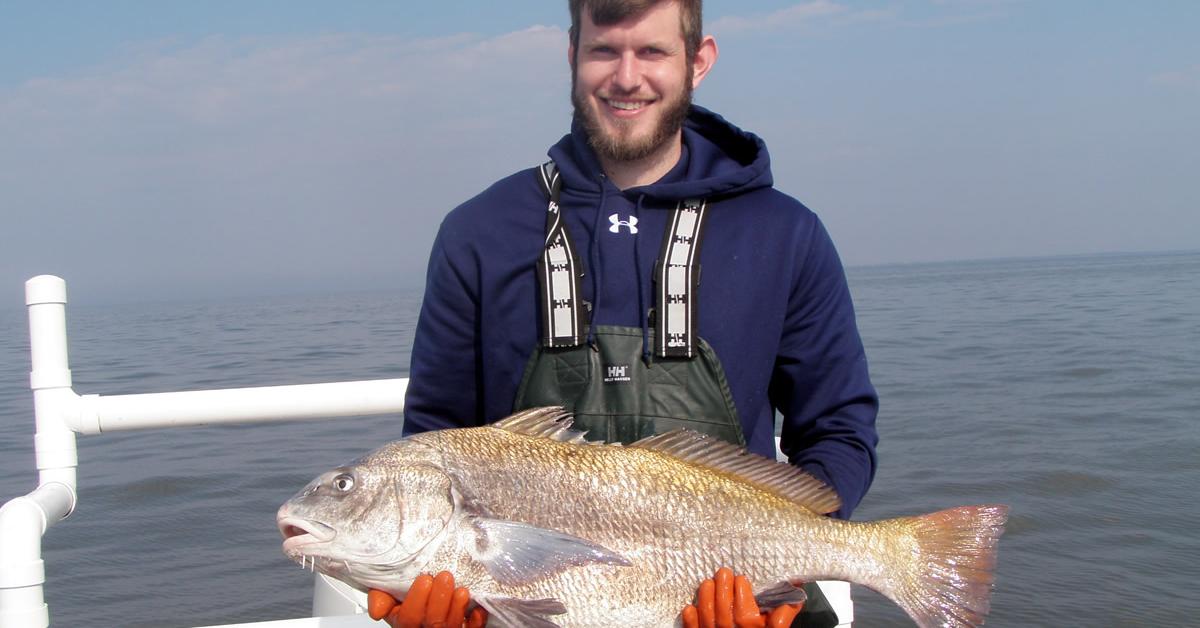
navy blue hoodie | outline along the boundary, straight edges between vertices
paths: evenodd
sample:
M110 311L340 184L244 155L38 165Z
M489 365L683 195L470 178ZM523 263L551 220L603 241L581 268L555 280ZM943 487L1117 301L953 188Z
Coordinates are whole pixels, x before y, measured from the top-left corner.
M683 130L683 155L675 167L656 183L620 191L606 178L579 125L548 151L562 175L561 208L587 272L582 297L593 304L594 324L644 327L653 302L652 275L669 211L683 198L708 198L709 209L700 256L698 334L712 346L723 366L750 451L774 458L774 410L783 414L782 451L795 463L834 487L844 504L838 515L847 518L871 484L875 466L877 396L872 387L844 273L833 244L816 215L794 199L774 189L767 150L763 140L694 105ZM547 200L533 167L505 178L450 212L441 226L429 261L426 290L414 343L405 411L405 433L490 423L511 413L523 372L539 338L536 263L543 251ZM636 217L637 234L614 223L630 221Z

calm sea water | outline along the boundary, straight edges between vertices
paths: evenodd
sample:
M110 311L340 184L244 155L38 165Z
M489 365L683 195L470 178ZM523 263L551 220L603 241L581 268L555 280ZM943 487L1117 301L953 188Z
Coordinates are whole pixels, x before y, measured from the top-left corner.
M1008 502L1014 513L1001 547L991 626L1200 626L1200 543L1195 532L1200 504L1200 252L851 268L850 279L875 380L883 400L879 475L855 518L870 519L983 502ZM399 416L355 420L107 434L80 438L79 508L69 519L52 528L44 541L52 624L60 626L184 626L304 616L310 606L311 576L283 558L273 516L277 506L316 474L400 435ZM68 306L71 361L76 392L113 394L405 376L420 295L351 294L337 296L100 307ZM34 487L27 328L17 286L12 307L0 315L0 501L26 492ZM906 625L902 612L878 594L856 588L857 626Z

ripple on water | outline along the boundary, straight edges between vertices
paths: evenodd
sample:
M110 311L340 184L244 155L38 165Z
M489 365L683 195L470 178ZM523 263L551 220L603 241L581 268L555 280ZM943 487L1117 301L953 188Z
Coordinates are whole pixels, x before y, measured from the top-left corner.
M1069 378L1078 379L1093 379L1113 372L1113 369L1101 367L1077 367L1067 369L1060 371L1060 374Z
M1105 491L1114 489L1118 484L1117 480L1095 473L1062 469L1035 472L1018 483L1031 494L1050 497L1061 496L1077 496L1084 494Z

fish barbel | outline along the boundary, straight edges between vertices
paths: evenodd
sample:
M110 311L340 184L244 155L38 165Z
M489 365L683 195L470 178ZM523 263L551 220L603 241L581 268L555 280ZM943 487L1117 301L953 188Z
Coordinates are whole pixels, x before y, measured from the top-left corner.
M490 426L426 432L393 442L346 466L322 474L282 506L277 515L286 556L361 589L377 588L401 597L418 574L449 571L490 614L489 626L674 626L701 581L723 565L747 576L766 605L787 600L791 584L821 579L845 580L872 588L893 600L920 626L979 626L988 614L997 546L1009 510L1003 505L965 506L926 515L869 522L850 522L822 516L840 507L833 490L794 466L764 459L733 445L686 430L669 432L625 446L585 442L561 407L523 411Z

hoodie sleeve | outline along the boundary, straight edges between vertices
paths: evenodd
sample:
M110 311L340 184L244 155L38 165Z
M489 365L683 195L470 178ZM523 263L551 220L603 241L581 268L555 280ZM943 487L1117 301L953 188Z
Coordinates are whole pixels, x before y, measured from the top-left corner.
M780 447L789 460L835 488L844 505L834 516L848 518L871 484L875 472L877 435L875 425L879 399L869 379L867 365L843 268L830 237L818 219L813 221L804 256L793 278L788 311L770 387L771 400L784 416Z
M457 241L453 220L444 221L435 240L428 265L425 291L411 355L410 378L405 400L403 433L407 435L437 429L479 425L481 357L478 328L479 296L477 267L467 252L452 250L451 242Z

